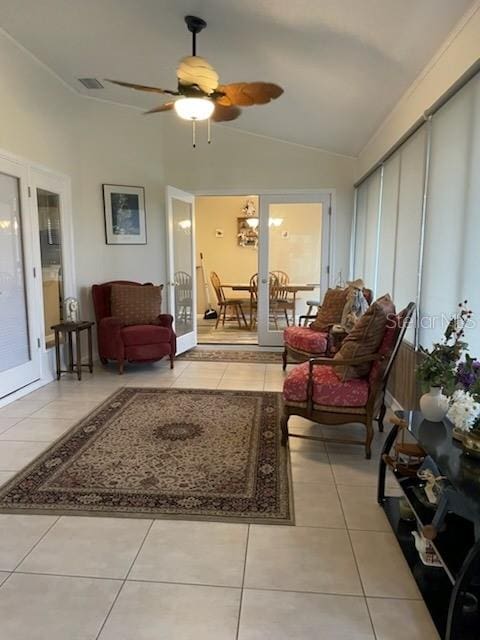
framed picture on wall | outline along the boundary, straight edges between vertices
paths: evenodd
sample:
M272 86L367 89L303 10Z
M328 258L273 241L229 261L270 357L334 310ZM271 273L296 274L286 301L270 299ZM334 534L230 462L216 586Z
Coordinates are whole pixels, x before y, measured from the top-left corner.
M144 187L103 184L104 212L105 220L106 244L124 245L141 244L146 244L146 219L144 191Z

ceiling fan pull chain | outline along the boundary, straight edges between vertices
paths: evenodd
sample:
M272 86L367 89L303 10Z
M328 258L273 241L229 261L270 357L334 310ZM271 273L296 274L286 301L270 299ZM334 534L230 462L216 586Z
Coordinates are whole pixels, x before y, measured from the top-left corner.
M196 122L194 119L192 122L192 143L194 149L196 146Z
M211 144L211 120L212 119L208 118L207 123L207 140L208 144Z

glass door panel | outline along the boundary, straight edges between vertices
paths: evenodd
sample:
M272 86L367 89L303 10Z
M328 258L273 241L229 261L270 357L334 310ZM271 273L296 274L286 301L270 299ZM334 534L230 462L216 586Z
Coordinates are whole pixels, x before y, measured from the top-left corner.
M60 208L60 195L38 187L36 191L37 199L39 234L42 275L43 309L44 320L45 342L47 348L54 346L54 336L51 326L63 321L63 304L64 298L63 289L62 242Z
M5 160L0 160L0 398L26 385L40 377L40 361L33 328L35 324L32 313L33 305L33 271L31 266L31 241L29 219L21 205L24 200L22 191L25 187L21 168Z
M329 197L325 195L313 196L309 195L261 196L260 214L260 254L259 317L258 324L260 345L283 345L282 333L285 327L297 324L299 316L306 313L308 300L321 300L328 285L330 231L329 218Z
M168 245L168 275L167 294L170 312L174 317L174 324L177 337L177 355L197 345L197 339L195 289L196 281L195 277L194 220L194 196L171 187L167 187Z

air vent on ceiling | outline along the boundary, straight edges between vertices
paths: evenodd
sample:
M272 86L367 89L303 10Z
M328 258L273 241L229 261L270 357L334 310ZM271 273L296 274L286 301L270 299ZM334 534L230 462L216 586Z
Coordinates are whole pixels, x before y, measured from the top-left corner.
M79 82L83 84L87 89L102 89L105 87L95 78L78 78Z

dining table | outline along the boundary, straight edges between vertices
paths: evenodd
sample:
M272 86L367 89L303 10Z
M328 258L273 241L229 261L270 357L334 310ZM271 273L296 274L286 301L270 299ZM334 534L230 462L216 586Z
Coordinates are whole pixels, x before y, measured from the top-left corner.
M277 287L285 292L292 294L292 304L293 308L292 312L294 320L296 317L296 299L297 293L311 291L321 286L317 283L307 283L303 284L293 283L289 283ZM244 292L248 292L250 295L250 330L253 326L253 312L252 314L253 306L253 295L256 291L256 285L249 283L222 283L222 288L228 288L233 291Z

